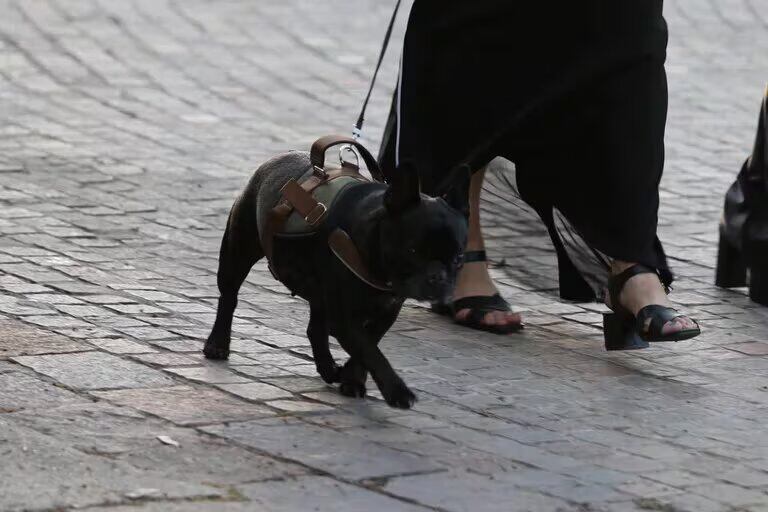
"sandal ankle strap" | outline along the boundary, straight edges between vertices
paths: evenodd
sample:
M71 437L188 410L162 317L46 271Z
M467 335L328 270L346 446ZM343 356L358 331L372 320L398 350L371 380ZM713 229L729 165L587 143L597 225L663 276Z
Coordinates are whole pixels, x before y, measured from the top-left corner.
M658 276L657 270L642 264L636 264L615 275L610 277L608 281L608 290L614 311L624 309L619 300L620 294L628 280L637 275L644 274L654 274Z
M463 263L483 262L487 261L487 255L485 250L479 250L477 251L468 251L464 253L463 259Z

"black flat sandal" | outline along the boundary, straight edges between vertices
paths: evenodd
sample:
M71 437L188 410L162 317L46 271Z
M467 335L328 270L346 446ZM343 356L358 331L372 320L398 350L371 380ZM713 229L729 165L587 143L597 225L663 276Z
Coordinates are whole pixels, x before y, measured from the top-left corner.
M432 311L438 314L452 317L457 324L477 330L503 335L520 331L525 326L521 323L517 324L511 323L504 325L491 325L484 322L486 314L497 311L506 312L512 312L510 305L498 293L492 296L472 296L459 299L450 303L434 303L431 307ZM485 250L479 251L469 251L464 254L463 263L487 262L487 255ZM465 309L471 310L466 318L461 320L456 318L456 313Z
M635 350L649 347L649 342L673 342L686 340L697 336L702 332L697 324L695 329L687 329L663 335L663 327L672 321L687 316L670 307L658 305L651 305L641 308L636 317L620 303L619 299L621 291L628 280L637 275L649 273L658 275L658 271L640 264L637 264L610 278L608 283L608 287L613 313L603 314L604 337L606 350ZM646 322L650 321L646 329Z

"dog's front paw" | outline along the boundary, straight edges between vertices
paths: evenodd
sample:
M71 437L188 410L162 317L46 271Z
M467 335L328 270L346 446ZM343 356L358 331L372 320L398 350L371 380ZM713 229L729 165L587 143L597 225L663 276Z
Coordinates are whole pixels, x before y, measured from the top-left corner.
M316 368L323 381L328 384L338 383L341 382L341 377L342 367L334 363L327 365L316 365Z
M339 387L339 390L342 395L354 398L364 398L366 395L366 388L365 384L357 381L350 380L348 381L342 381Z
M404 409L410 409L417 400L416 396L406 385L403 381L399 381L392 386L386 393L382 392L387 404L393 407Z
M230 352L229 347L229 343L223 344L213 339L209 338L206 342L204 346L203 353L207 359L216 360L224 360L228 359Z

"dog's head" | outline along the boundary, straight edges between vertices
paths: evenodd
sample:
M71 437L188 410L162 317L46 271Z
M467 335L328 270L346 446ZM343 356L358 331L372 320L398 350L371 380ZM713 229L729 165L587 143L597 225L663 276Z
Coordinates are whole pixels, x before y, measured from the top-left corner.
M386 270L394 292L401 296L422 300L444 300L451 294L461 262L467 236L467 223L465 217L451 207L442 199L431 198L420 193L418 174L414 168L401 167L392 178L384 197L385 215L381 225L380 240L382 264Z

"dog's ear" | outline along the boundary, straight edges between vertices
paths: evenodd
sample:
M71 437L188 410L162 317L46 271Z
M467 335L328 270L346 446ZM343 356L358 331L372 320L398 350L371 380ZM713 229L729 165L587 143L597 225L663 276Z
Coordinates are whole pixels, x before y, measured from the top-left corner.
M397 168L390 176L389 185L384 197L384 203L385 207L389 213L400 213L411 207L417 205L420 201L420 186L419 177L416 169L411 163L405 163Z

